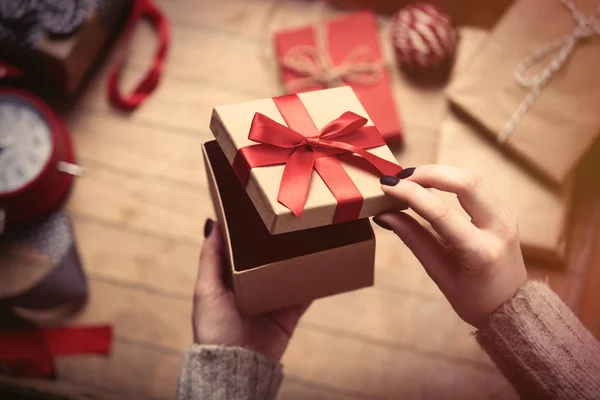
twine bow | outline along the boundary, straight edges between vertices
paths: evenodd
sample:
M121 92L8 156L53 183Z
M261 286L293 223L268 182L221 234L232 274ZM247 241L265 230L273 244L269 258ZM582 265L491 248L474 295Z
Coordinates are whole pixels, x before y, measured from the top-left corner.
M365 85L374 85L380 82L383 76L383 65L376 52L371 48L364 45L356 46L350 51L339 65L334 65L329 54L327 29L323 16L322 4L319 15L319 22L314 26L315 38L315 45L298 45L289 50L280 62L286 68L305 77L284 84L288 93L294 93L318 83L330 87L340 86L346 83L353 83Z
M592 16L586 17L578 10L573 0L557 0L570 11L576 24L573 30L561 38L542 47L522 60L517 66L514 75L515 79L520 86L526 89L530 89L529 93L519 106L498 136L497 141L503 144L521 121L539 95L555 74L565 63L574 50L580 40L596 35L600 36L600 5ZM551 60L540 72L531 76L526 76L526 71L550 54L557 52Z

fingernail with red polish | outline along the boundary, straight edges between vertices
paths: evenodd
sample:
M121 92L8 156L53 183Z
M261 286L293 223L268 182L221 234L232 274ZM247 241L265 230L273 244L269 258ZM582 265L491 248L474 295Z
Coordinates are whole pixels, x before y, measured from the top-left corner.
M414 173L415 169L415 167L410 167L412 168L408 168L404 169L397 174L396 177L400 179L405 179L409 177Z
M208 218L205 223L204 230L204 237L207 238L212 232L214 224L214 222L212 219Z
M386 222L377 218L378 217L374 217L373 220L373 222L384 229L391 231L394 229Z
M383 185L390 186L394 186L399 183L399 178L394 176L382 176L380 179L380 183Z

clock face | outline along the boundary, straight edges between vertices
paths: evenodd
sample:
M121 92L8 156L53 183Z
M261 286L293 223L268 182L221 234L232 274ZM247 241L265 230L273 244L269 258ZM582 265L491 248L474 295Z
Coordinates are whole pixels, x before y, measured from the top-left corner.
M50 127L43 115L32 106L26 99L12 94L0 93L0 194L19 190L35 179L41 173L51 156L53 144Z

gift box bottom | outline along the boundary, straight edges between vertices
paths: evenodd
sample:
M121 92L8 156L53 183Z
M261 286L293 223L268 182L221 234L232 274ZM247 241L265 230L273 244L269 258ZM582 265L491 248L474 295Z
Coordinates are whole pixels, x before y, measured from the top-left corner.
M368 219L275 235L270 234L216 141L204 143L203 154L211 196L224 239L225 278L234 293L238 309L245 315L252 315L307 302L322 297L373 285L374 277L375 235Z

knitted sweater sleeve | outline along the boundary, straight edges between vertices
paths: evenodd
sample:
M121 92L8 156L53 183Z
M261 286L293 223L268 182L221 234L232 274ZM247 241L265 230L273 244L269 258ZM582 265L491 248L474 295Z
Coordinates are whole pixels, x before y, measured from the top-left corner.
M240 347L230 347L194 344L187 351L180 374L177 390L177 400L270 400L275 399L283 376L281 364L272 360L265 356Z
M477 340L512 384L523 399L600 399L600 345L571 311L547 285L541 282L531 281L521 287L515 296L491 316L476 334Z

